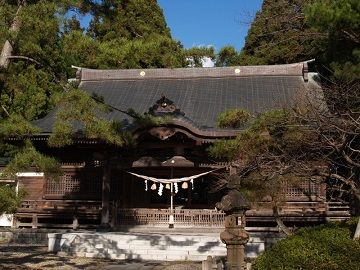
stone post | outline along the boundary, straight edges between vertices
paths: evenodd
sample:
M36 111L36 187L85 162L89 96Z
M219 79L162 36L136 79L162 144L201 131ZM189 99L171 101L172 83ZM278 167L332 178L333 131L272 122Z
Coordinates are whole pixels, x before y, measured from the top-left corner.
M220 238L222 242L226 244L227 251L227 255L226 270L246 270L245 253L245 246L249 239L249 235L245 229L245 211L249 209L249 204L239 191L235 190L231 190L228 195L224 196L220 202L216 204L216 208L224 211L226 215L225 218L225 230L220 234Z

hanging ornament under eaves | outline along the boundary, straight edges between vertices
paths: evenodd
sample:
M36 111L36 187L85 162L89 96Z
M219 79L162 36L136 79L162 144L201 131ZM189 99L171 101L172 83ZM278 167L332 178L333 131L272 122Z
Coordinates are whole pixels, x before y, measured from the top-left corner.
M151 190L156 190L157 189L156 184L157 183L153 183L151 186Z
M137 177L144 179L145 185L145 189L147 192L148 188L148 181L152 181L153 183L150 188L152 190L156 190L157 188L156 182L157 183L159 183L159 187L158 192L159 196L162 196L164 187L164 183L166 186L166 188L170 188L170 185L173 184L175 189L175 193L179 192L178 191L178 183L182 183L181 187L184 189L188 189L188 181L190 181L192 190L194 190L194 179L197 179L203 176L218 170L219 169L217 169L206 172L188 177L165 179L157 178L138 174L130 172L126 172Z
M168 189L170 189L170 184L166 184L165 188Z
M164 186L161 182L159 185L158 195L161 196L162 196Z
M174 188L176 195L178 192L178 184L176 183L174 183Z

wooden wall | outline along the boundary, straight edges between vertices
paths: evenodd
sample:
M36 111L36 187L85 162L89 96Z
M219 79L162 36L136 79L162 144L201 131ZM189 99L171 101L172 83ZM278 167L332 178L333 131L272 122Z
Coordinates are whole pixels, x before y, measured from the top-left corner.
M45 182L45 178L43 177L33 176L35 177L19 177L18 180L19 185L19 189L24 189L26 193L25 199L30 200L40 200L43 198Z

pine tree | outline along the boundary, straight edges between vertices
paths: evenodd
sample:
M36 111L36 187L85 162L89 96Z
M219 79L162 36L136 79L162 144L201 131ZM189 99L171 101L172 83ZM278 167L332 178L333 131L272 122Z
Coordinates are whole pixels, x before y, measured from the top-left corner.
M72 108L71 113L61 112L50 142L53 146L62 146L71 143L72 129L69 125L72 119L82 121L87 130L85 134L98 138L115 145L120 145L131 142L131 138L122 132L118 124L98 118L95 112L104 109L105 105L68 84L67 79L75 74L70 65L96 68L175 67L186 66L186 61L181 44L172 39L161 10L155 1L103 1L75 0L48 1L2 0L0 7L0 76L0 156L6 156L12 160L3 172L1 176L13 176L17 172L31 167L44 172L48 175L54 175L58 173L59 164L55 159L37 152L32 143L24 138L40 131L32 125L31 121L42 117L57 105L66 103L67 108ZM68 17L68 10L74 10L79 13L93 15L89 29L82 29L76 17ZM154 121L133 112L129 113L139 122ZM15 137L23 140L21 144L11 145L5 138ZM14 209L9 207L1 208L1 212ZM84 111L84 115L78 113Z

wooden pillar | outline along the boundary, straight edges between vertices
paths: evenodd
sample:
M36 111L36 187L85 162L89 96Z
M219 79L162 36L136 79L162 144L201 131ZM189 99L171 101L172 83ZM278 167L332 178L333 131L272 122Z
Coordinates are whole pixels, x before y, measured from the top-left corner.
M112 218L110 224L110 225L112 228L116 228L117 224L117 220L118 206L118 202L116 201L112 208Z
M79 228L79 224L78 217L75 215L73 215L73 222L72 226L73 230L77 230Z
M103 170L102 183L102 203L101 222L101 226L104 228L109 228L110 226L110 222L109 224L110 218L110 195L111 175L111 169L107 160L104 160Z
M32 217L32 228L37 228L38 226L38 218L37 214L33 214Z

